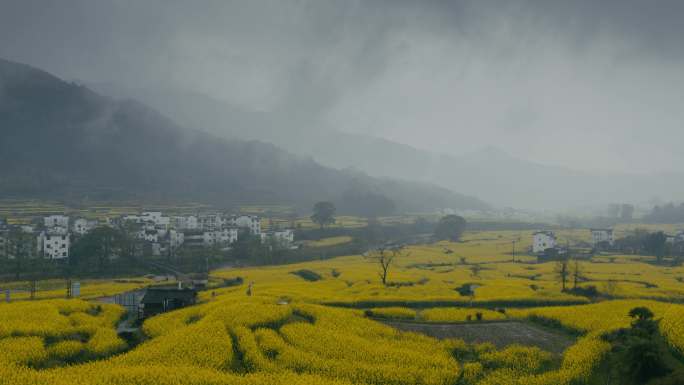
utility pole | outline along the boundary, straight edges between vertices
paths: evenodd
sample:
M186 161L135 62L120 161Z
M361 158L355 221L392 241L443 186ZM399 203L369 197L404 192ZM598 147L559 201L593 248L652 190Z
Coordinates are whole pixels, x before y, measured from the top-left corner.
M35 279L34 278L31 282L30 293L30 299L33 300L35 299L35 296L37 288L37 284Z
M518 240L513 240L512 243L512 253L513 263L515 263L516 262L515 257L515 245L517 241Z

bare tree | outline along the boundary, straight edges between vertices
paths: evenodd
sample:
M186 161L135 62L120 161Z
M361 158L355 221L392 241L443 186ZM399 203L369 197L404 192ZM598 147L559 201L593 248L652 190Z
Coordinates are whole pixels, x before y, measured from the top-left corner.
M611 279L603 283L603 290L606 295L610 296L614 296L617 290L618 286L618 285L617 281Z
M571 270L571 274L573 281L573 289L577 289L578 284L581 279L583 279L583 267L578 259L573 259L572 264Z
M554 271L557 277L561 283L562 291L566 291L566 285L568 278L570 274L569 263L567 259L563 259L556 262L555 270Z
M409 254L404 254L402 246L389 248L383 246L378 248L370 253L367 254L365 258L369 261L378 265L379 269L379 276L383 285L387 285L387 279L389 270L396 258L406 256Z
M482 269L482 267L481 266L477 264L474 264L470 266L471 276L478 278L480 277L480 272Z

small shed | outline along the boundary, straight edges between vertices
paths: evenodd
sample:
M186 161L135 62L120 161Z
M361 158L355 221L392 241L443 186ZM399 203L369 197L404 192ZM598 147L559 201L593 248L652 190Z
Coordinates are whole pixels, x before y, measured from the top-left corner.
M145 293L140 303L140 308L141 318L145 318L153 316L157 314L177 309L196 304L197 293L196 290L188 288L169 288L163 287L161 288L148 288Z

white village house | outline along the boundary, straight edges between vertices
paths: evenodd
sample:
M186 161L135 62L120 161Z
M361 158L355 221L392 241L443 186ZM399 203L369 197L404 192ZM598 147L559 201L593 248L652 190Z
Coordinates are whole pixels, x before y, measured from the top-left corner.
M209 213L207 214L203 214L198 217L198 228L202 230L208 231L212 231L221 229L224 225L224 220L223 216L219 213Z
M175 216L171 218L171 226L178 230L195 230L199 228L198 217L193 215L188 216Z
M157 229L151 228L152 229L147 229L141 230L140 235L141 235L143 240L147 242L154 243L158 243L159 239L159 233Z
M140 215L126 215L122 217L123 222L128 222L140 224L153 225L158 228L168 228L171 222L171 218L163 216L161 212L151 212L147 211L149 212L144 212Z
M538 231L533 234L533 241L532 250L534 254L539 254L544 253L547 249L551 249L557 247L557 240L554 232L550 231Z
M235 227L248 229L251 234L259 236L261 233L261 221L260 217L251 215L241 215L237 216L231 216L228 220L228 224Z
M294 230L290 229L285 229L283 230L278 230L262 233L261 234L261 238L262 244L270 240L280 245L289 247L294 241Z
M135 236L145 244L138 248L142 254L146 250L151 250L152 255L173 251L184 245L188 247L218 247L225 248L236 242L242 230L259 237L262 242L272 241L285 247L290 247L294 241L294 231L290 229L275 229L262 234L261 218L253 215L227 215L219 212L196 215L165 217L161 211L146 211L139 214L124 215L112 220L108 219L103 224L114 227L134 223ZM50 215L42 219L45 226L38 229L27 225L15 227L29 234L34 234L31 250L46 258L57 260L69 258L72 235L83 236L97 227L101 222L81 217L71 218L66 215ZM0 256L8 257L8 235L10 227L0 222Z
M606 228L600 229L590 229L592 237L592 242L595 247L601 244L607 244L613 247L614 241L613 229Z
M72 227L72 231L76 234L81 235L85 235L91 230L97 227L98 222L94 220L90 220L83 218L78 218L73 221Z
M70 237L68 232L59 227L50 230L41 232L37 238L37 247L39 254L42 254L45 258L54 259L65 259L69 257Z
M170 218L163 216L162 212L143 212L140 217L143 223L153 223L156 227L161 228L167 228L170 224Z
M174 229L170 229L164 237L164 239L168 244L171 249L176 249L184 244L184 233L176 230Z
M238 237L238 229L233 227L229 228L224 228L220 230L208 231L203 231L203 242L205 246L226 245L231 244L237 241Z
M64 215L51 215L43 218L44 222L44 226L47 228L59 227L68 228L69 226L69 217Z

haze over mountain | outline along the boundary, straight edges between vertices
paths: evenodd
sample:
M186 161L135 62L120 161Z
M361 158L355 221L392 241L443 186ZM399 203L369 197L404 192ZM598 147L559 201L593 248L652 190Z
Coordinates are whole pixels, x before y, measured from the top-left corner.
M0 155L0 197L32 197L49 198L166 201L190 200L223 205L252 203L261 204L290 204L307 209L315 200L330 199L337 203L343 212L367 213L377 205L378 214L385 214L393 209L392 204L400 211L428 211L443 207L479 209L487 207L483 202L431 185L387 179L373 178L358 172L340 171L322 166L312 160L290 154L270 144L256 141L225 140L193 129L182 128L166 117L138 102L130 100L114 100L100 95L83 86L65 82L47 73L22 64L0 60Z
M684 44L684 1L603 0L490 2L478 0L398 0L208 1L199 6L191 2L168 0L94 2L89 0L56 1L24 0L5 3L0 14L0 56L50 70L62 78L120 89L119 95L143 101L186 127L208 131L228 138L261 139L334 168L352 167L372 175L427 181L482 197L499 206L553 208L621 202L640 203L659 196L662 200L681 200L684 129Z
M273 112L249 111L205 95L172 88L128 88L113 84L93 83L93 88L115 98L133 98L141 100L187 126L193 125L216 135L232 138L263 140L277 144L293 153L311 157L322 164L337 168L353 168L373 175L427 182L478 197L499 206L539 209L559 209L582 206L588 203L597 206L623 201L627 202L644 203L655 198L676 200L684 195L684 174L668 173L631 173L578 171L563 167L532 162L512 156L502 149L490 146L459 156L432 152L373 136L320 128L310 121L295 130L286 128L291 125L290 117Z

